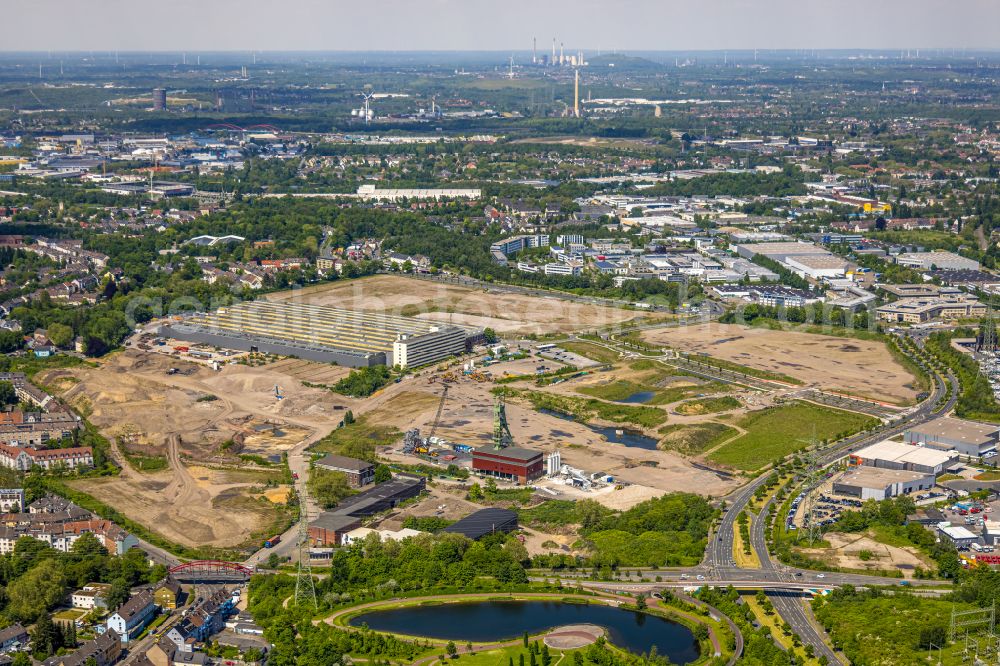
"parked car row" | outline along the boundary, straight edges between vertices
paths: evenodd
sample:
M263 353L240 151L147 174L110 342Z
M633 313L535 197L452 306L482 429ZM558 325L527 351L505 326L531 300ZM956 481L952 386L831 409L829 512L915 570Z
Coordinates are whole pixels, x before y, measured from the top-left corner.
M797 529L794 524L794 520L799 506L807 494L804 492L799 494L796 498L792 500L791 505L786 520L786 530L793 531Z
M836 505L855 507L859 508L863 506L863 502L861 500L857 500L845 498L842 499L834 498L821 494L819 498L819 502Z

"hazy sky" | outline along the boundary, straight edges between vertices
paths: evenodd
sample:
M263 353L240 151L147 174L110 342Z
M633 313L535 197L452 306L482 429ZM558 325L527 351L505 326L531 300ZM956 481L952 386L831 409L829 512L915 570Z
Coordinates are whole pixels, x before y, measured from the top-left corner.
M550 47L553 36L565 42L567 49L665 50L767 48L1000 48L1000 0L325 0L0 0L0 50L493 50L530 49L532 37L537 35L540 47Z

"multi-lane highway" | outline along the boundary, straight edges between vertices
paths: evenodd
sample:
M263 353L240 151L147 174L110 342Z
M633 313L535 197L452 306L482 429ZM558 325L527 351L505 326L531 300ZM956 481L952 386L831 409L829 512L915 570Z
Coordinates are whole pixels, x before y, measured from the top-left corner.
M816 655L825 655L830 664L841 664L841 660L829 646L804 600L810 591L844 585L866 586L891 584L893 579L857 574L827 573L791 568L773 560L766 544L765 506L751 529L751 543L761 562L760 569L745 569L738 566L733 555L737 518L768 477L764 473L726 498L727 508L709 539L704 560L695 568L670 570L639 570L640 581L615 583L587 581L585 572L561 573L556 576L572 584L624 592L653 591L659 588L710 585L765 590L781 618L788 623L805 644L812 645ZM825 467L837 462L850 452L901 433L908 428L948 412L953 408L958 396L958 380L950 373L946 376L934 375L934 388L930 396L918 406L894 415L895 419L872 432L849 437L817 452L817 464ZM278 547L260 550L246 561L246 565L257 566L272 552L282 556L294 556L297 537L295 526L287 531ZM301 478L296 486L308 514L317 510L305 489L306 464L303 450L292 450L289 456L289 465ZM936 585L934 581L910 581L913 586ZM540 580L554 578L537 571L533 578ZM620 351L622 347L610 341L602 344Z
M660 577L660 586L697 585L710 584L765 589L776 610L805 644L812 645L817 655L825 655L832 665L842 662L830 648L803 599L802 593L811 589L845 585L886 585L892 579L852 574L826 573L791 568L775 562L769 553L765 537L765 520L753 521L751 544L761 560L761 569L742 569L736 565L733 553L737 517L768 478L763 474L726 498L728 508L710 537L704 560L698 567L668 572L662 570L642 572L644 578ZM935 373L933 391L922 403L908 410L896 410L881 406L876 409L862 408L843 396L836 396L841 408L868 413L890 420L871 432L854 435L818 451L818 464L822 467L830 466L851 452L899 434L911 427L950 412L955 405L960 388L956 377L949 371L945 377ZM741 375L730 370L699 366L683 368L696 373L700 370L715 379L749 385L760 382L773 389L775 383ZM635 356L661 359L657 356L641 354L609 339L600 345ZM625 590L654 589L656 585L626 582ZM660 359L669 363L691 365L685 361ZM935 584L931 582L912 581L914 585Z
M828 645L799 594L794 591L797 582L805 586L823 587L847 584L856 585L885 585L888 581L883 578L850 574L820 573L783 566L773 560L767 546L765 535L765 519L754 520L751 532L751 543L761 562L761 569L747 570L737 568L733 555L733 547L738 514L744 510L758 488L766 482L766 475L762 475L726 499L730 506L720 521L719 526L710 539L702 569L707 569L706 581L721 579L754 581L767 591L777 612L800 637L805 644L812 645L817 655L825 655L831 663L842 663ZM958 391L958 380L950 373L945 377L935 375L934 391L923 403L891 424L884 425L873 433L855 435L823 450L819 457L820 465L827 466L834 463L850 452L901 433L912 426L929 420L952 409L957 399ZM766 506L759 515L766 516ZM940 405L946 394L949 399Z

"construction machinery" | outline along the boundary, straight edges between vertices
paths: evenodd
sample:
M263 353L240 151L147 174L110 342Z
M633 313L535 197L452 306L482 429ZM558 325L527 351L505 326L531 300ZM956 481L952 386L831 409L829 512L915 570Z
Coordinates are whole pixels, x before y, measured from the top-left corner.
M449 383L447 379L442 382L442 389L437 409L432 421L430 431L426 437L421 437L420 430L416 428L412 428L404 433L403 447L402 452L408 454L427 455L431 455L430 450L431 443L441 418L448 393L449 387Z
M440 400L434 417L431 426L430 431L424 443L429 443L436 432L440 419L442 415L449 388L449 383L443 383Z
M403 453L410 454L415 453L418 448L423 447L423 440L420 436L420 432L418 428L414 428L406 431L404 435L403 446Z

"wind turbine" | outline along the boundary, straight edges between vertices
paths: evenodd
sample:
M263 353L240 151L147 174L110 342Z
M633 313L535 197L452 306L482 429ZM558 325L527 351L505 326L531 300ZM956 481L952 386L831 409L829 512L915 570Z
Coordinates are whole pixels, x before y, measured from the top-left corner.
M369 122L370 118L370 101L374 96L374 92L366 92L362 91L360 95L364 101L364 115L366 126Z

